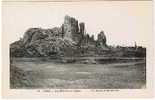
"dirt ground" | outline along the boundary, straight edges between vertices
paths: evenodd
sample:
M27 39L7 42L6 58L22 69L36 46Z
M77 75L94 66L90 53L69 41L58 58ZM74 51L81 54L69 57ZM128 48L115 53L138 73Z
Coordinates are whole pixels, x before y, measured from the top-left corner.
M19 59L13 61L13 65L21 69L27 74L27 79L31 82L27 83L28 85L20 87L17 86L16 88L25 88L29 89L42 88L49 88L54 89L52 88L59 89L136 89L145 88L146 82L145 69L146 65L145 61L127 62L120 63L98 64L75 64L71 63L63 64L54 63L51 61L45 62L47 61L27 60ZM22 80L26 82L28 81Z

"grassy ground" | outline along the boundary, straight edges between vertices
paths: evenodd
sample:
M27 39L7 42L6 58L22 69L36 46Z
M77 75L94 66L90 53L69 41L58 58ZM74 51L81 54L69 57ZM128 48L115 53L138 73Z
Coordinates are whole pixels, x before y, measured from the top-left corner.
M71 63L63 64L54 63L51 61L45 62L47 61L27 60L19 59L13 61L13 65L14 65L20 69L22 69L27 76L27 77L31 84L20 87L13 87L16 88L54 88L61 89L59 88L66 89L95 89L99 88L106 89L135 89L144 88L146 83L145 76L145 61L128 62L103 64L75 64Z

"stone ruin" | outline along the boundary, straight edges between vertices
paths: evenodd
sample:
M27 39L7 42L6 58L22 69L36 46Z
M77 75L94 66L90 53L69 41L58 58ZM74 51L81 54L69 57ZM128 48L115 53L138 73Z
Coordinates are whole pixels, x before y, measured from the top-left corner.
M64 19L64 24L62 25L64 30L63 29L64 38L71 39L71 40L76 42L77 44L79 43L83 43L84 46L84 44L86 45L90 44L94 44L94 46L97 41L100 46L104 46L105 48L106 44L106 37L104 33L104 31L101 31L98 35L97 40L94 40L94 35L90 36L89 34L86 34L85 23L83 22L78 23L78 22L79 21L74 18L67 15L66 15Z
M36 28L30 28L25 32L23 37L22 39L11 44L11 54L20 56L47 56L55 54L63 55L67 54L67 55L71 53L68 51L75 51L76 54L81 54L81 52L87 53L91 52L95 53L97 49L98 50L103 50L107 49L106 38L104 31L101 31L98 35L97 40L94 39L94 35L90 36L87 32L86 34L85 24L84 22L80 22L80 23L74 18L67 15L66 15L63 23L60 27L56 27L48 29Z

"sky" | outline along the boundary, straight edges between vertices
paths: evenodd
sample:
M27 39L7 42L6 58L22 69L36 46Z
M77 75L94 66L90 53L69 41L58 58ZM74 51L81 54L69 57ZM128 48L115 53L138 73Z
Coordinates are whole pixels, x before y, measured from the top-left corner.
M112 45L130 46L134 46L135 41L138 45L143 46L147 46L149 43L150 36L152 35L152 1L125 1L127 2L121 1L104 1L100 2L95 1L97 2L11 2L7 2L3 3L2 10L2 34L7 36L8 38L9 43L11 43L15 41L20 39L28 28L35 27L48 28L52 28L57 26L61 26L64 20L64 16L67 15L74 17L80 22L85 22L86 30L86 32L90 34L90 35L94 34L96 38L98 33L102 30L104 31L107 38L107 44Z

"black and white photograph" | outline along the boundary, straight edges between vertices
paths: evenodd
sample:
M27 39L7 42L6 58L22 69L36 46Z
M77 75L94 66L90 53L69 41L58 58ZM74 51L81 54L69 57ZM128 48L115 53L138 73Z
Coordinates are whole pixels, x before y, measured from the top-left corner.
M130 90L139 89L147 89L147 68L149 67L147 63L148 59L148 51L150 47L152 31L152 5L151 1L115 1L111 2L105 1L95 1L91 2L50 2L47 4L43 2L30 2L25 3L21 2L4 2L2 8L3 35L8 49L7 53L8 59L8 81L9 89L15 89L19 90L22 89L26 90L41 89L132 89Z

